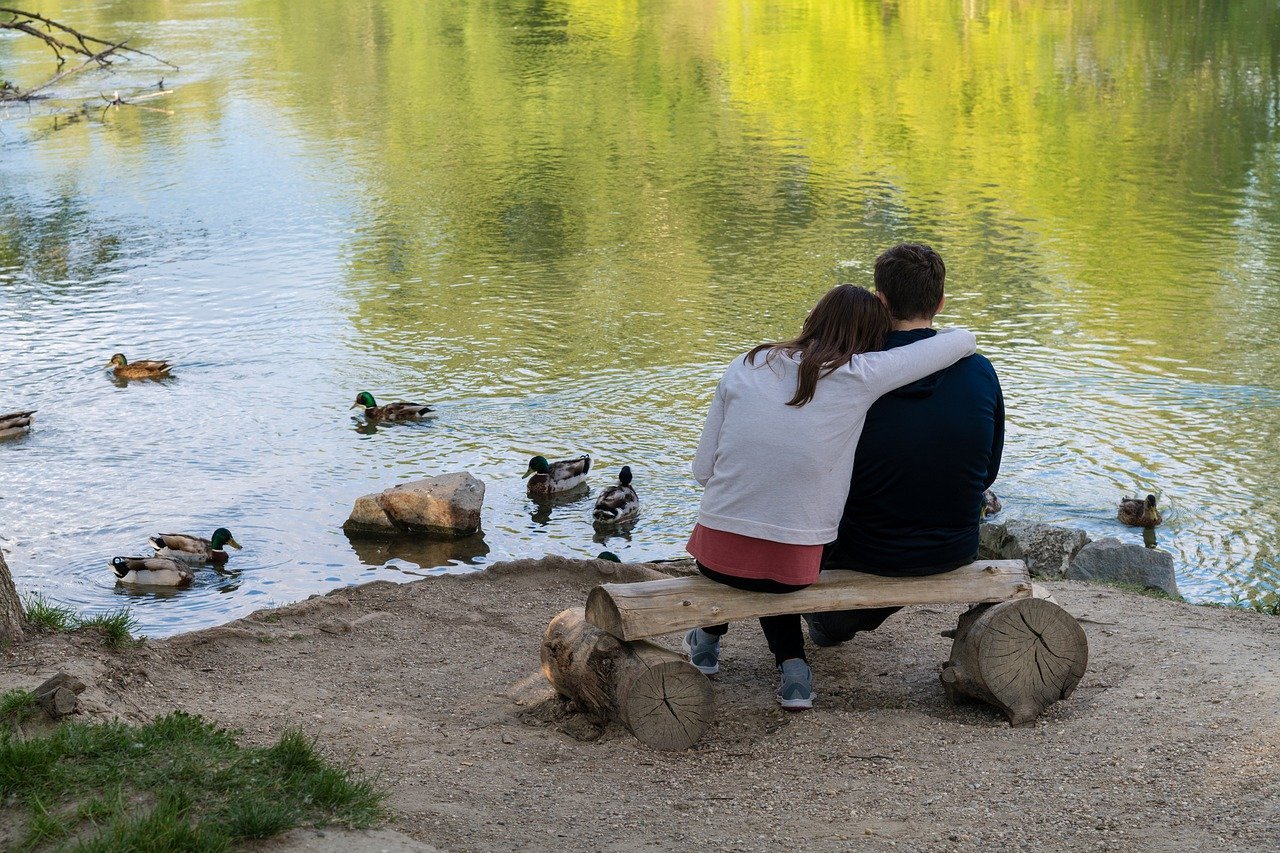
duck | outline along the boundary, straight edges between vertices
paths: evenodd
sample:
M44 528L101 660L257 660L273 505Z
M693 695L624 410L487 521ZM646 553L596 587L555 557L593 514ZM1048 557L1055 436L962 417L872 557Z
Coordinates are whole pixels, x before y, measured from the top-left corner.
M12 412L0 416L0 438L7 438L23 434L29 431L36 410Z
M170 376L171 366L164 360L141 360L130 363L122 353L112 354L108 366L112 368L116 376L124 379L163 378Z
M593 514L594 519L597 524L615 523L631 519L638 514L639 506L638 497L632 485L632 472L629 466L623 466L619 472L618 484L604 489L597 500Z
M550 462L544 456L535 456L530 459L529 466L523 477L531 477L527 489L529 495L550 495L568 491L580 485L585 481L591 462L589 455L585 454L574 458Z
M112 558L111 565L120 583L154 586L166 586L179 588L188 586L194 581L194 575L190 567L174 559L156 556L150 557L117 557Z
M223 549L226 544L238 550L242 547L227 528L221 527L213 532L212 537L208 539L186 534L157 534L149 539L149 544L155 549L157 557L173 559L191 565L203 565L209 563L220 565L227 562L229 554Z
M362 408L366 419L370 421L406 421L428 419L438 417L433 407L416 403L400 401L378 406L371 392L361 391L350 408Z
M1002 505L1000 500L996 494L990 489L986 489L981 496L980 505L980 517L984 518L998 514L1002 509Z
M1152 494L1148 494L1145 499L1133 498L1124 498L1118 503L1117 518L1124 525L1148 528L1154 528L1162 523L1162 515L1156 506L1156 497Z

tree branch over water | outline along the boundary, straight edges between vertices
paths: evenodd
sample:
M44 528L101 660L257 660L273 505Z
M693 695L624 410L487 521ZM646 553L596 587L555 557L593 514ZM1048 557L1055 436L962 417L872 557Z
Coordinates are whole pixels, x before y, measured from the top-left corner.
M0 15L9 15L9 20L0 20L0 30L12 30L27 34L44 42L54 53L60 70L44 83L27 90L21 90L6 81L0 84L0 101L28 101L41 96L41 92L72 75L91 67L107 67L116 58L128 58L127 53L149 58L175 70L179 67L150 53L126 46L128 39L115 42L89 35L39 14L7 7L0 7ZM69 55L86 57L82 63L69 69L62 69Z

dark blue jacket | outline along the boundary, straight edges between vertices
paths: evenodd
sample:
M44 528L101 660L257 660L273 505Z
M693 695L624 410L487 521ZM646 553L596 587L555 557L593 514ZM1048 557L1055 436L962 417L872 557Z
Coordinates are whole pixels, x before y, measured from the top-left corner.
M996 371L985 357L974 354L937 373L881 397L869 410L856 453L852 482L837 540L826 548L823 568L847 569L894 576L934 574L956 568L977 558L982 492L997 479L1004 441L1004 402ZM898 347L937 334L930 329L891 332L885 349Z

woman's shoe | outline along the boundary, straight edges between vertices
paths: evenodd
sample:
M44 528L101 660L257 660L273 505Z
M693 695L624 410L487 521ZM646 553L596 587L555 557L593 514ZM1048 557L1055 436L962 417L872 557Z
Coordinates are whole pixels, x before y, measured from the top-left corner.
M705 675L713 675L719 673L720 640L718 636L709 634L699 628L689 630L683 639L682 648L688 655L691 663Z
M798 657L783 662L780 668L781 672L780 684L776 696L782 708L792 711L806 710L812 708L815 693L812 688L812 672L807 663Z

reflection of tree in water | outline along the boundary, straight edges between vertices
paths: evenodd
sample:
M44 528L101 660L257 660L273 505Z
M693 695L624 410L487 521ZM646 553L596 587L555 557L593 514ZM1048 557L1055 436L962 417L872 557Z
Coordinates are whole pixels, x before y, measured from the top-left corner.
M81 199L71 194L63 194L48 204L31 206L10 197L0 197L0 281L26 280L44 285L53 285L96 281L117 268L125 252L125 240L117 228L92 213Z

